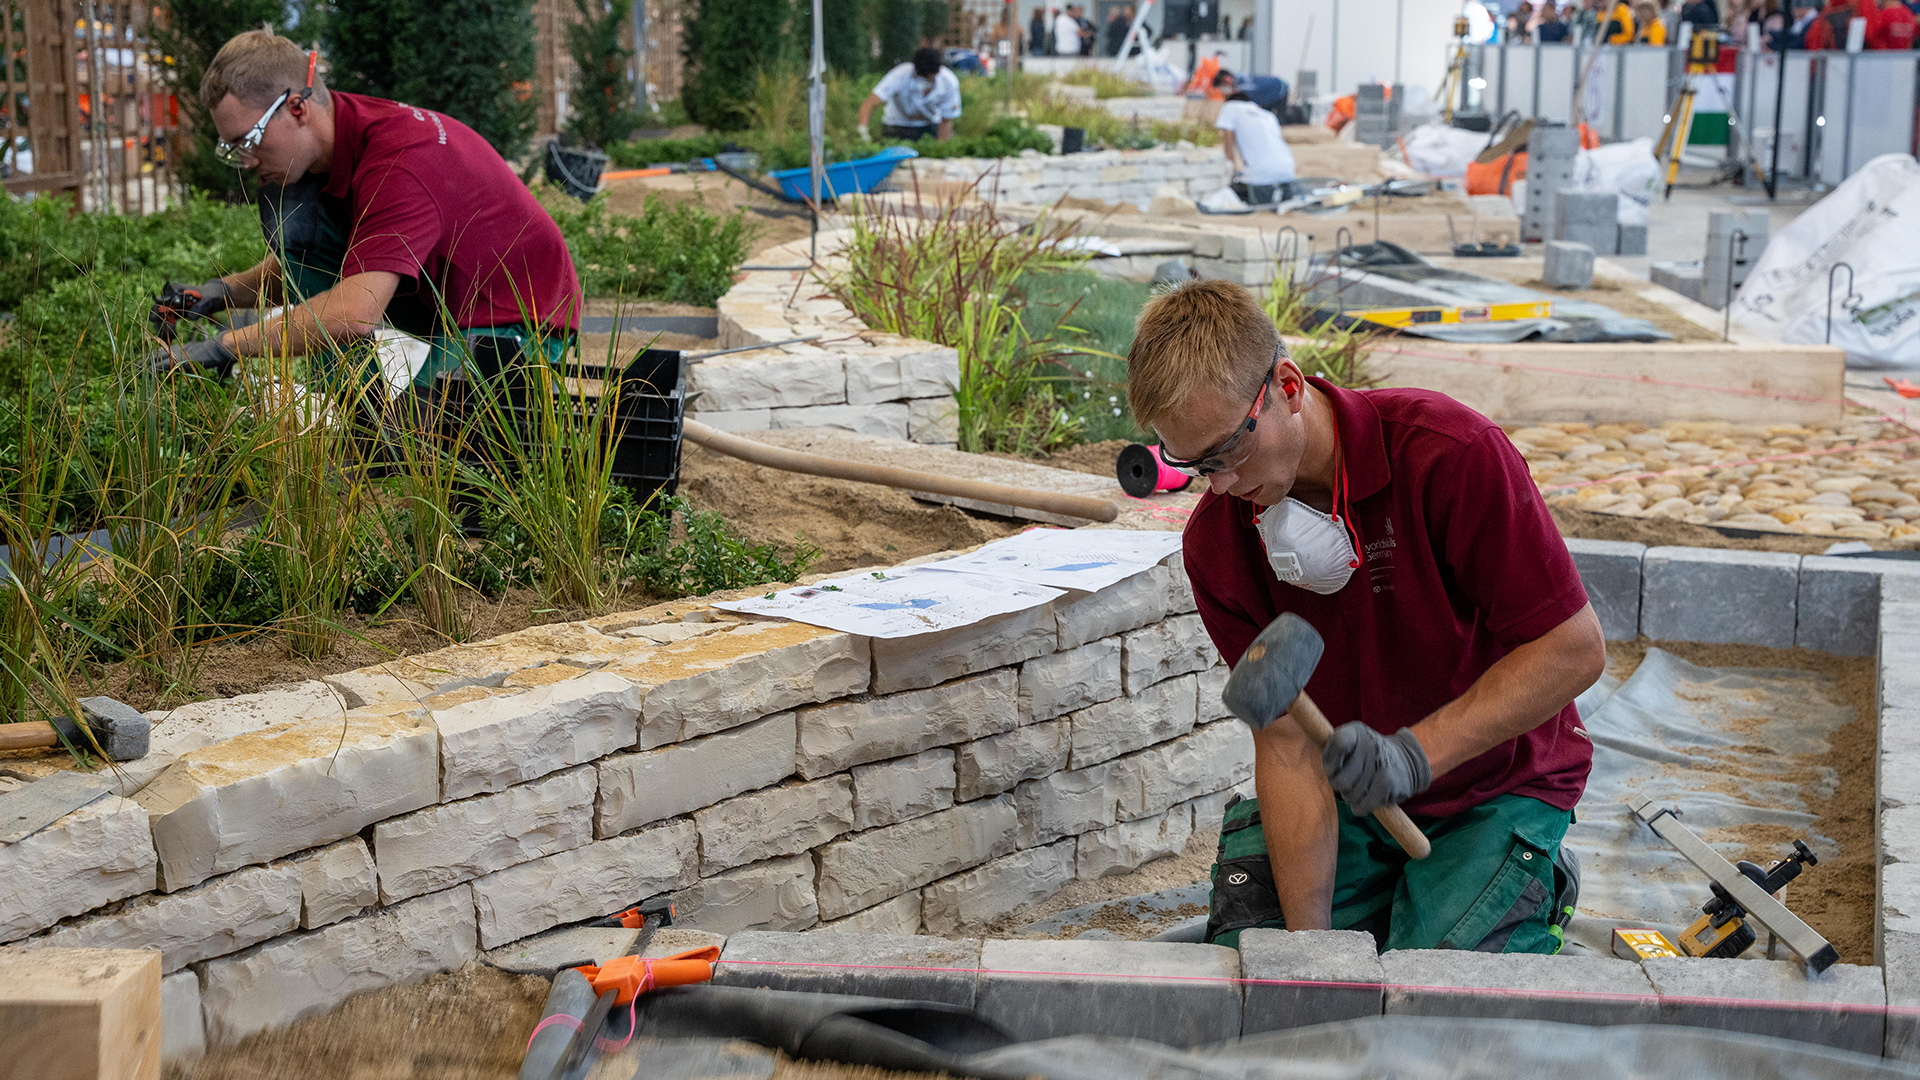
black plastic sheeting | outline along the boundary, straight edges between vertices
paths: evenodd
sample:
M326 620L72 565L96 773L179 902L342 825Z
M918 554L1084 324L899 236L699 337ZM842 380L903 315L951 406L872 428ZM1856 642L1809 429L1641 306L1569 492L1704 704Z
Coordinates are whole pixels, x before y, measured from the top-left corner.
M1034 1076L1059 1080L1577 1080L1920 1080L1920 1068L1807 1043L1677 1026L1594 1027L1535 1021L1442 1017L1383 1016L1258 1035L1190 1052L1146 1041L1103 1037L1074 1037L1022 1043L968 1010L944 1004L700 985L669 990L643 997L635 1035L668 1040L738 1038L783 1051L794 1057L997 1080ZM643 1059L634 1080L645 1080L649 1072Z
M1315 282L1308 291L1309 299L1330 317L1341 311L1426 306L1472 306L1501 303L1552 301L1551 318L1456 324L1427 324L1400 328L1398 333L1458 343L1508 343L1531 340L1562 343L1672 341L1674 336L1646 320L1628 316L1596 303L1567 298L1467 272L1439 267L1399 245L1385 242L1351 245L1314 259ZM1336 326L1360 322L1337 317Z

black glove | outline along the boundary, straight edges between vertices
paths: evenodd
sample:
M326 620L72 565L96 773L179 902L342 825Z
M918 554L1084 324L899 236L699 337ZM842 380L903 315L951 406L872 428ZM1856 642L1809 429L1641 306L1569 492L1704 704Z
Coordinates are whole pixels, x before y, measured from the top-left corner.
M1403 802L1427 789L1432 780L1430 765L1424 750L1409 727L1388 737L1360 722L1350 722L1335 728L1322 752L1323 768L1334 791L1358 814L1369 814L1378 809Z
M150 371L162 374L186 369L225 377L232 369L239 359L225 344L220 336L211 339L163 347L152 352L147 359Z
M181 319L206 319L227 309L232 301L231 290L218 278L196 286L170 282L156 298L148 317L155 336L166 342L172 339L176 322Z

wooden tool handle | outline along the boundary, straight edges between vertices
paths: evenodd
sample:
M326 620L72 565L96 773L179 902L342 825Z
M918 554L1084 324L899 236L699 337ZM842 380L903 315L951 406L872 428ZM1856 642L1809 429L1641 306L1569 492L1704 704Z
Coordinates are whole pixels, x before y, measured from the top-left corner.
M1397 804L1374 810L1374 816L1410 857L1417 860L1426 858L1431 852L1430 842ZM1332 725L1307 694L1303 690L1287 711L1317 746L1323 747L1333 734Z
M0 751L50 747L59 745L59 739L50 723L42 721L0 724Z

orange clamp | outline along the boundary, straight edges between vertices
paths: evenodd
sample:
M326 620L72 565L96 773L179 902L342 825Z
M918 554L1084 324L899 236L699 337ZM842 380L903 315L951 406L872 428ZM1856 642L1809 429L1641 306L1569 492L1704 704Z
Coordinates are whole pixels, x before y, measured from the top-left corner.
M721 954L718 946L708 946L657 959L649 959L632 955L618 957L603 966L584 965L574 968L588 980L597 996L613 989L617 991L616 1004L627 1005L641 993L658 988L708 982L712 976L712 967Z

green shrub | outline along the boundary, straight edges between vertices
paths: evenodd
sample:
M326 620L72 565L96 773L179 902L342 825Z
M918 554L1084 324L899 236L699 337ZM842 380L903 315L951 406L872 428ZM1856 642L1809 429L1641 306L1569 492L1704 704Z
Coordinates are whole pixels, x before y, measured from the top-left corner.
M628 74L632 51L623 45L620 37L632 14L632 0L573 0L580 20L567 28L568 49L577 69L569 101L568 134L602 148L628 137L642 121L642 114L634 108L634 86Z
M1141 84L1113 71L1102 68L1080 68L1061 77L1060 81L1069 85L1090 86L1094 88L1098 99L1146 97L1153 96L1154 92L1151 87Z
M661 300L708 306L727 290L756 232L740 211L724 219L691 204L674 202L649 193L638 216L610 213L603 193L584 205L568 197L551 195L543 200L567 240L585 294Z
M700 158L711 157L736 137L717 134L707 134L685 139L644 139L613 144L603 147L614 165L622 169L642 168L655 165L682 163Z
M656 509L632 509L629 528L630 580L658 596L696 595L794 580L805 572L821 552L797 537L792 554L783 558L775 544L755 544L741 537L716 511L694 511L685 498L675 497L663 501ZM683 534L676 542L672 521L676 515L684 522Z
M682 51L686 64L681 102L695 122L717 131L744 130L753 121L749 109L760 71L777 65L785 55L804 55L805 47L790 39L790 30L804 20L795 19L793 0L687 0L682 17Z
M220 162L212 154L219 137L207 110L199 104L198 89L205 69L219 49L232 37L265 24L281 24L289 10L286 0L164 0L165 17L151 21L151 35L158 51L173 61L163 69L184 116L180 137L187 142L176 148L174 166L181 179L194 189L237 201L247 197L241 172ZM299 28L280 32L303 41Z

